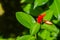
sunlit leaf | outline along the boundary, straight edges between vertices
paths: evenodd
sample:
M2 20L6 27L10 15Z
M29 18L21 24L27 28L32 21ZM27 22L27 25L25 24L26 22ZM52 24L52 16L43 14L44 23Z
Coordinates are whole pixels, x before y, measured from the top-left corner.
M60 5L60 1L58 0L54 0L54 7L53 7L55 11L54 10L54 14L59 20L58 15L60 15L60 8L59 10L60 6L59 3Z
M60 21L60 14L58 14L58 21Z
M4 13L4 12L1 2L0 4L0 15L1 17Z
M34 0L22 0L19 2L24 3L33 3Z
M53 15L53 11L51 10L47 10L46 13L46 17L45 15L44 20L49 20L50 21L51 20Z
M43 5L48 2L48 0L35 0L34 4L34 8L37 8L35 7Z
M44 31L38 33L38 36L42 38L43 39L48 39L49 36L50 38L50 32L46 30L42 30Z
M30 13L31 5L32 4L27 4L23 9L25 12L29 14Z
M38 32L40 28L40 24L36 23L34 24L33 24L30 30L30 34L33 35L34 35Z
M36 22L32 16L28 14L26 14L23 12L17 12L16 15L17 20L23 25L28 28L29 28L33 25L32 24L36 23Z
M18 36L17 35L16 40L20 40L20 36Z
M47 11L45 11L46 12L46 16L44 17L44 20L49 20L50 21L51 20L54 13L53 12L54 12L53 6L54 7L54 4L51 5L51 6L49 6L49 9ZM49 4L48 4L49 5Z
M22 0L19 2L23 3L27 0Z
M59 3L60 5L60 0L54 0L53 4L52 8L53 7L54 12L54 16L59 20L60 20L60 7Z
M45 40L54 40L54 39L50 37Z

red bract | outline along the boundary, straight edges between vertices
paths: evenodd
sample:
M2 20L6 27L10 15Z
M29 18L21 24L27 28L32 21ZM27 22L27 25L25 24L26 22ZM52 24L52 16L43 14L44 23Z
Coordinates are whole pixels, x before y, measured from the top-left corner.
M42 14L38 16L37 21L39 23L41 23L43 19L46 14L45 12L43 13Z

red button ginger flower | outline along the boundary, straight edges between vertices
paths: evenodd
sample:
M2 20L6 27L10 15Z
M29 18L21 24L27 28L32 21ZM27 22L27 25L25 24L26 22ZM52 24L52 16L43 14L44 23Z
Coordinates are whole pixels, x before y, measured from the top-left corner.
M46 14L45 12L43 13L42 14L38 16L37 21L39 23L41 23L43 19Z

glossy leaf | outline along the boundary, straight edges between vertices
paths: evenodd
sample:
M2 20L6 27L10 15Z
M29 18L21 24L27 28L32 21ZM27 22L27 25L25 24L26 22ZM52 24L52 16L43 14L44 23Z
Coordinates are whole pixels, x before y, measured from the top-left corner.
M23 25L28 28L29 28L33 25L32 24L36 23L36 22L32 16L28 14L26 14L23 12L17 12L16 15L17 20Z
M33 24L30 30L30 34L33 35L34 35L38 32L40 28L40 24L36 23L34 24Z
M37 8L35 7L43 5L48 2L48 0L35 0L34 4L34 8Z
M23 36L16 40L35 40L35 37L30 35L25 35Z
M29 14L30 12L31 4L27 4L23 9L25 12Z

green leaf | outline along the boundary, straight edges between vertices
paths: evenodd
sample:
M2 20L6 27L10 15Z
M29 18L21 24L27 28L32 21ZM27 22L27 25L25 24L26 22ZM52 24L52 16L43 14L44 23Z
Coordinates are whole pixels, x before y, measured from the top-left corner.
M43 29L45 29L51 32L55 32L58 33L59 31L59 30L54 24L50 25L46 24L44 24L40 27Z
M46 30L42 30L44 31L38 33L38 36L42 38L43 39L48 39L50 36L50 32Z
M56 24L60 21L57 20L52 20L54 24Z
M38 32L40 28L40 24L36 23L34 24L33 24L30 30L30 34L33 35L34 35Z
M15 38L8 38L8 40L15 40ZM7 40L7 39L6 38L6 40Z
M4 37L0 35L0 40L8 40L6 38L2 38Z
M60 14L60 8L59 10L60 6L59 3L60 5L60 1L58 0L54 0L54 7L53 7L55 11L54 12L55 15L58 19L58 15Z
M59 3L60 5L60 0L54 0L53 4L52 8L53 7L54 12L54 16L59 20L60 20L60 7Z
M52 37L50 38L54 38L53 39L57 37L58 33L52 32L51 31L51 35Z
M29 14L30 13L31 5L32 4L27 4L23 9L25 12Z
M19 2L23 3L27 0L22 0Z
M50 37L45 40L54 40L55 38L54 39Z
M60 21L60 14L58 14L58 21Z
M46 17L45 15L44 20L49 20L49 22L52 18L54 10L53 8L54 4L53 3L50 7L48 2L49 10L45 11L46 13Z
M47 0L35 0L34 4L34 8L37 8L35 7L40 6L45 4L49 1Z
M40 31L38 34L38 36L45 40L52 40L56 38L58 34L54 32L50 32L47 30L42 30L44 31Z
M35 40L35 37L30 35L25 35L23 36L16 40Z
M54 2L50 5L50 3L48 2L49 10L46 11L46 16L44 17L44 20L49 20L50 21L52 18L53 15L57 15L57 13L54 13L56 11L56 8L55 7L57 7L54 5ZM55 1L55 0L54 0ZM50 6L49 5L50 5ZM57 16L56 16L57 17Z
M32 24L36 23L35 19L30 15L28 14L23 13L25 12L16 12L16 17L19 22L23 25L28 28L30 28Z
M21 0L20 3L33 3L34 0Z
M44 20L49 20L50 21L51 20L53 15L53 11L51 10L47 10L46 13L46 17L45 15Z
M20 36L18 36L17 35L16 40L20 40Z

